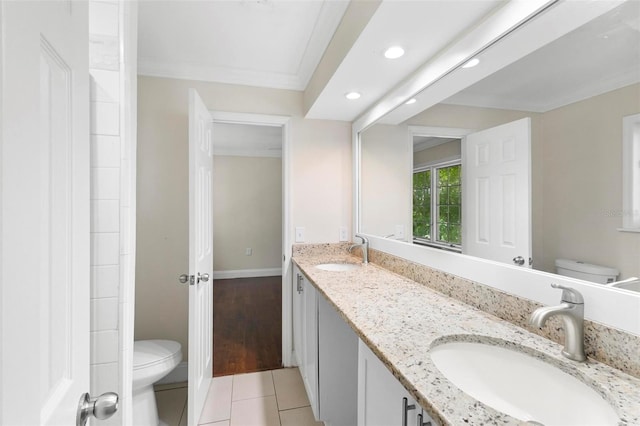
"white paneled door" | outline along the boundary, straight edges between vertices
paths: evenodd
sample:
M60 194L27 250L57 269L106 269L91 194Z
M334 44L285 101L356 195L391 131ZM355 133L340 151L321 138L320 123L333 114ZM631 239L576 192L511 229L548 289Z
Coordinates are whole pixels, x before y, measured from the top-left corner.
M212 143L212 117L195 89L190 89L189 94L189 274L190 278L189 293L189 339L188 386L188 425L193 426L197 425L204 403L212 376L213 313L212 308L213 235L212 199L213 148Z
M74 425L80 396L89 390L89 263L89 136L88 3L80 1L1 1L0 9L1 140L1 218L2 246L0 250L1 278L0 425Z
M530 268L531 250L531 199L530 156L531 122L529 117L516 121L467 135L463 143L463 239L462 246L465 254Z

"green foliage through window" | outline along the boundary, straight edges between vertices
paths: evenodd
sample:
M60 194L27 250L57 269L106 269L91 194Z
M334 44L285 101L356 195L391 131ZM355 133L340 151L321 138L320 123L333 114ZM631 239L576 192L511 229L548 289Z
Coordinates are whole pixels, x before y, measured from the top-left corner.
M461 245L461 226L462 222L461 199L461 164L440 167L434 167L413 173L413 234L414 238L451 245Z

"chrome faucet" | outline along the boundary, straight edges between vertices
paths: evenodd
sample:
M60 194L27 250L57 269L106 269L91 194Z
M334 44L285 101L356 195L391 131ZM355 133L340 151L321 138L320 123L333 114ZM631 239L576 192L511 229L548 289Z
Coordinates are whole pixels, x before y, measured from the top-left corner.
M348 251L351 252L355 248L356 248L360 247L362 252L363 263L366 264L368 263L368 258L369 240L365 237L364 236L359 234L355 234L355 237L359 238L363 241L362 242L361 244L354 244L349 247Z
M556 306L542 307L535 310L532 314L529 320L530 325L542 328L548 319L553 316L557 315L561 316L564 326L565 343L562 352L564 356L572 360L582 362L586 360L586 356L584 350L584 300L581 294L575 289L556 284L550 284L554 288L562 289L561 304Z

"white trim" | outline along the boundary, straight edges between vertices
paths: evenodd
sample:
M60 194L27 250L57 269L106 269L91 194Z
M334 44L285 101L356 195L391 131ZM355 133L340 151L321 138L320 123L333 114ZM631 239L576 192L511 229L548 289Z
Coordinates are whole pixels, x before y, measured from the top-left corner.
M413 165L413 173L424 171L428 169L445 167L453 165L461 165L462 163L461 156L457 156L453 155L455 156L450 156L439 160L435 160L427 163L423 163L418 165Z
M270 72L264 72L226 67L200 65L188 63L160 61L143 57L138 60L138 75L197 81L213 82L290 90L304 90L304 82L299 75Z
M475 131L474 129L456 128L450 127L422 126L410 125L408 127L410 134L411 139L415 136L425 136L445 138L454 138L461 139L471 133Z
M623 226L624 230L636 230L640 231L640 113L623 117L623 140L622 167L623 189L623 204L621 213Z
M256 269L234 270L223 270L213 271L213 279L229 279L242 278L261 277L278 276L282 274L282 268L264 268L262 269Z
M188 381L188 362L185 361L180 363L166 376L154 384L162 385L160 384L168 384L179 383Z

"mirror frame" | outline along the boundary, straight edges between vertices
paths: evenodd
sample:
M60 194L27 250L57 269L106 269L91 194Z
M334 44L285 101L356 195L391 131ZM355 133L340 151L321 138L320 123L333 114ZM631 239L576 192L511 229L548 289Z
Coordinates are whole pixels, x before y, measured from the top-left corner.
M399 123L445 99L468 86L625 2L621 0L613 2L594 2L546 1L540 0L536 2L510 2L417 71L378 101L352 124L353 176L353 234L360 232L362 213L360 202L361 192L361 133L389 113L399 111L407 100L420 95L420 101L410 106L417 107L393 119ZM640 334L640 293L609 287L577 279L510 265L367 234L371 248L522 297L548 305L558 304L560 294L549 285L553 282L573 287L582 293L585 299L585 317L634 334ZM470 79L468 70L463 76L454 72L464 63L493 46L495 63ZM475 41L474 49L469 47ZM529 5L526 9L521 3ZM498 40L501 45L494 46Z

